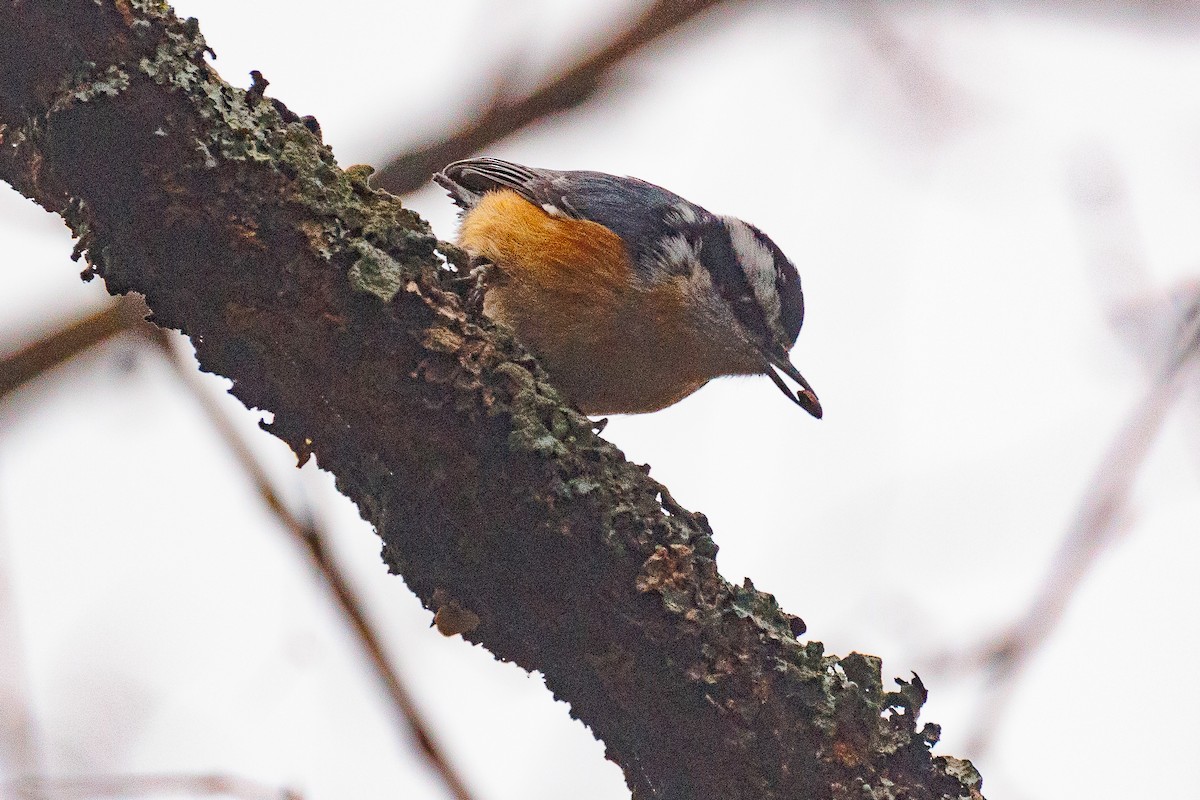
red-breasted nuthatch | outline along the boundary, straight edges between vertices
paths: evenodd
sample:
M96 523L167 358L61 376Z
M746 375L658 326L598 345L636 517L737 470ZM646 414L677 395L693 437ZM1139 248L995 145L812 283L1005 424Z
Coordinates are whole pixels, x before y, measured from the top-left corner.
M556 385L587 414L650 412L670 406L718 376L765 374L796 404L819 419L823 410L813 390L789 360L788 351L797 339L805 311L798 271L772 240L753 226L732 217L716 215L652 183L596 172L535 169L491 157L454 162L433 177L463 210L458 244L469 254L483 282L483 313L508 326L538 357ZM795 395L776 370L800 384Z

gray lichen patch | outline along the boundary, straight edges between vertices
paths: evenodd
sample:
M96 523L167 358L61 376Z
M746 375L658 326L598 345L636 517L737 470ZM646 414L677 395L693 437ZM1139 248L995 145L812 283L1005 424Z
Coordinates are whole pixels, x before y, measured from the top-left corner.
M101 76L81 81L72 88L66 91L64 95L70 97L73 102L88 102L101 97L115 97L130 86L130 76L124 69L115 65L109 65Z
M347 277L354 291L372 293L385 303L390 303L406 281L406 274L397 262L386 252L362 240L352 243L352 249L359 254L359 258L352 264L347 273Z

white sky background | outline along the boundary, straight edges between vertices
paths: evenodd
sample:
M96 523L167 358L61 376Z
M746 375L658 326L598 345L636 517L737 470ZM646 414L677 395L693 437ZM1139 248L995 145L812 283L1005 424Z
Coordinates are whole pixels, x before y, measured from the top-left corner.
M764 379L721 380L663 413L613 419L605 434L714 524L725 578L753 577L833 651L882 655L886 680L918 671L932 693L923 718L943 724L942 753L975 758L990 798L1180 796L1176 770L1200 752L1196 565L1200 504L1196 396L1185 396L1151 450L1123 515L1122 537L1087 578L1061 625L1022 680L987 752L967 752L984 681L940 666L938 656L982 642L1028 605L1103 453L1146 389L1164 346L1136 347L1137 325L1113 326L1115 303L1169 310L1169 293L1194 280L1200 261L1200 27L1124 14L1040 13L1041 3L877 4L839 15L831 7L753 1L704 18L623 66L610 94L489 148L488 153L539 166L598 169L645 178L765 229L800 267L810 312L793 358L821 396L827 418L810 420ZM187 394L154 355L117 342L76 361L0 406L0 707L26 697L38 732L34 766L49 775L219 772L298 789L308 798L444 797L408 741L398 737L372 678L297 552L276 527ZM244 87L257 68L294 112L316 115L341 164L381 163L485 102L498 68L531 82L636 2L412 3L180 0L176 10L199 18L224 78ZM627 797L619 771L536 678L428 629L430 616L378 559L378 540L323 472L295 469L287 447L254 429L259 417L222 398L287 489L317 505L441 741L481 800ZM63 225L4 187L0 197L0 322L6 351L105 300L101 286L79 282ZM411 201L445 239L453 233L454 209L440 191L425 189ZM1101 184L1117 197L1106 217L1085 211L1081 191Z

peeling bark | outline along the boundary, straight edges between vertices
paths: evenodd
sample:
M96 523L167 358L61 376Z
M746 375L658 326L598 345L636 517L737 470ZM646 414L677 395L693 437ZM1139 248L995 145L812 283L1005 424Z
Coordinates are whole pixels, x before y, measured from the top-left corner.
M938 726L916 727L925 692L917 678L885 692L876 657L827 657L820 642L798 641L804 625L751 585L731 586L717 572L712 532L703 515L688 512L563 401L535 362L504 330L465 312L428 225L391 196L368 187L366 167L341 170L310 124L264 96L262 81L248 92L224 84L207 63L198 25L153 0L0 0L0 177L69 223L89 268L114 293L143 293L157 323L189 334L204 369L230 378L241 402L274 413L269 429L305 460L314 454L383 538L383 557L432 610L499 657L542 672L550 689L603 740L637 798L979 798L980 778L968 761L930 754Z

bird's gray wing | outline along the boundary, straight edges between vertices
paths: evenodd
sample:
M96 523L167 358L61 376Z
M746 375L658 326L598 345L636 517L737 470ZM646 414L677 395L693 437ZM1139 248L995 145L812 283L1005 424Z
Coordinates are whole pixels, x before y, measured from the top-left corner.
M463 209L471 209L488 190L511 189L550 215L596 222L611 230L623 240L634 264L638 265L661 249L664 238L702 229L703 223L711 216L707 211L656 185L637 179L590 171L561 171L528 167L496 158L473 158L452 163L433 177Z

